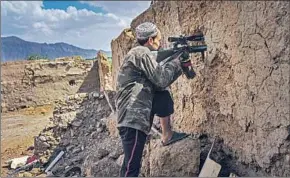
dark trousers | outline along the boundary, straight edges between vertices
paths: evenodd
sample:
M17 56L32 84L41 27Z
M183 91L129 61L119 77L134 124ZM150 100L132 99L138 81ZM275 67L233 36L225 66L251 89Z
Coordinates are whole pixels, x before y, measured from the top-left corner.
M140 171L142 158L143 151L144 149L147 136L145 133L135 129L127 127L121 127L117 129L119 129L119 133L122 141L124 153L124 158L122 166L120 173L120 177L138 177Z
M126 127L121 127L117 129L119 129L119 133L122 141L124 153L124 158L122 166L120 173L120 177L138 177L140 171L143 152L147 136L145 133L135 129ZM163 91L160 91L156 92L154 97L150 120L150 126L152 126L154 115L156 115L160 117L163 117L171 115L174 111L173 106L174 104L170 94L167 90Z

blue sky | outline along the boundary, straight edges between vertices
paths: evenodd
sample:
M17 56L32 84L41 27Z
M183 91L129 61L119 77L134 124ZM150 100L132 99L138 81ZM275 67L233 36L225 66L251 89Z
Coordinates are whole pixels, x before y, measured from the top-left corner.
M1 36L17 36L25 40L39 42L45 42L49 43L64 42L88 49L97 49L110 50L110 44L112 39L117 37L121 33L123 29L129 27L132 20L134 18L148 8L151 1L71 1L1 1Z
M97 13L106 13L106 11L101 8L103 7L100 7L92 6L86 3L82 3L79 1L57 1L45 0L43 1L44 9L57 9L66 10L69 6L73 6L77 8L76 9L80 10L81 9L85 9L96 12Z

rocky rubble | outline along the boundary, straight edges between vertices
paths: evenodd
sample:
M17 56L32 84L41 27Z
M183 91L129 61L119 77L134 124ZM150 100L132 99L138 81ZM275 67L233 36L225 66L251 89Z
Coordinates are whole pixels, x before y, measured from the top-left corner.
M95 177L103 176L108 177L114 177L118 176L123 157L123 153L119 137L110 135L108 127L108 118L114 119L105 97L102 93L81 93L69 97L65 100L57 102L51 123L35 139L35 154L40 157L42 163L47 167L60 151L66 152L63 157L52 169L48 176L62 176L66 174L68 170L76 167L80 169L82 176ZM144 152L142 172L140 176L193 176L198 174L200 162L200 149L199 140L195 139L191 139L180 142L164 148L161 145L159 139L154 139L150 136ZM114 101L114 92L107 92L111 102ZM180 173L173 173L178 170Z
M105 107L108 105L103 95L95 92L89 94L85 93L82 93L70 96L65 100L61 100L55 103L55 109L50 123L43 132L38 135L35 139L35 154L40 156L46 160L50 157L54 149L64 149L66 153L66 158L70 158L75 154L82 152L84 157L87 152L83 150L96 150L92 148L100 144L99 141L105 141L102 139L106 134L106 129L105 122L101 119L108 116L111 112L109 107ZM76 158L73 158L72 162L81 161ZM113 93L109 93L109 97L113 95Z

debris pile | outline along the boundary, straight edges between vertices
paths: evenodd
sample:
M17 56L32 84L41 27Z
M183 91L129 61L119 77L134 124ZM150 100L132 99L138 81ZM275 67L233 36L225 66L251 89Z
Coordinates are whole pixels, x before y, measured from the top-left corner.
M61 151L65 152L63 158L53 167L57 169L52 169L52 173L54 171L63 173L66 168L71 168L71 166L80 166L92 156L96 155L98 159L102 159L103 157L108 156L117 159L120 154L116 149L121 148L118 144L117 139L116 141L109 139L105 121L111 112L107 102L103 94L94 92L90 93L81 93L68 97L66 101L59 101L56 103L55 110L51 119L51 124L41 133L35 139L35 154L37 155L45 162L51 163L57 154ZM107 93L113 102L114 92ZM111 153L110 155L106 153Z
M57 101L51 122L35 139L34 154L40 164L37 165L37 172L30 169L22 171L18 176L38 176L41 174L51 177L60 176L65 177L69 176L110 177L118 177L124 155L119 137L112 136L109 131L108 122L109 118L113 119L113 115L104 94L94 92L88 94L84 93L80 93L69 97L65 100ZM149 137L144 150L141 176L169 176L173 175L174 170L179 171L178 175L183 176L196 176L198 172L200 159L200 151L199 140L189 138L167 147L162 147L160 143L160 139L153 139L156 135ZM110 102L114 102L114 92L107 92ZM111 103L112 107L115 104Z
M68 97L64 100L57 101L50 124L35 138L34 149L34 164L28 164L26 156L25 162L14 167L14 173L19 173L18 176L50 176L54 177L58 176L65 177L74 176L81 177L85 176L90 177L118 177L124 155L120 139L117 135L117 130L115 126L112 122L116 119L103 93L91 92L93 93L80 93ZM189 137L188 138L166 147L162 146L157 134L152 132L147 141L144 151L140 176L152 177L167 176L197 176L203 164L205 157L209 150L210 142L207 138L200 136L195 138ZM217 146L214 150L213 157L218 161L226 159L223 154L220 153L221 147ZM114 107L113 103L115 94L114 92L106 92L110 101L111 106ZM221 175L228 176L222 169ZM158 126L157 117L154 122Z
M19 177L31 177L34 175L40 175L41 173L40 166L40 162L35 155L32 154L31 156L26 156L15 158L12 159L5 162L5 166L3 167L7 167L11 170L10 173L7 173L11 176L15 176L15 174L18 174Z

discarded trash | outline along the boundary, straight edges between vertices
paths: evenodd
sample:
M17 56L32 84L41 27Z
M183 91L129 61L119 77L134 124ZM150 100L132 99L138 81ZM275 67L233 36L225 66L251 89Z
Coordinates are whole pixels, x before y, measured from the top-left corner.
M28 171L32 169L34 169L32 168L36 166L34 165L38 165L36 164L40 162L37 160L35 160L23 166L18 168L11 173L8 173L9 176L12 176L23 170Z
M27 164L28 164L36 160L37 158L37 156L35 155L32 156L27 159L26 165Z
M221 165L217 163L211 159L210 158L210 154L214 145L215 142L215 138L214 140L211 147L204 164L199 175L199 177L217 177L221 169Z
M10 168L15 169L24 165L27 163L27 158L28 160L29 156L25 156L23 157L15 158L8 161L7 162L9 165L10 163Z
M63 155L64 153L64 151L61 151L57 156L51 163L47 168L45 171L47 173L57 162Z

